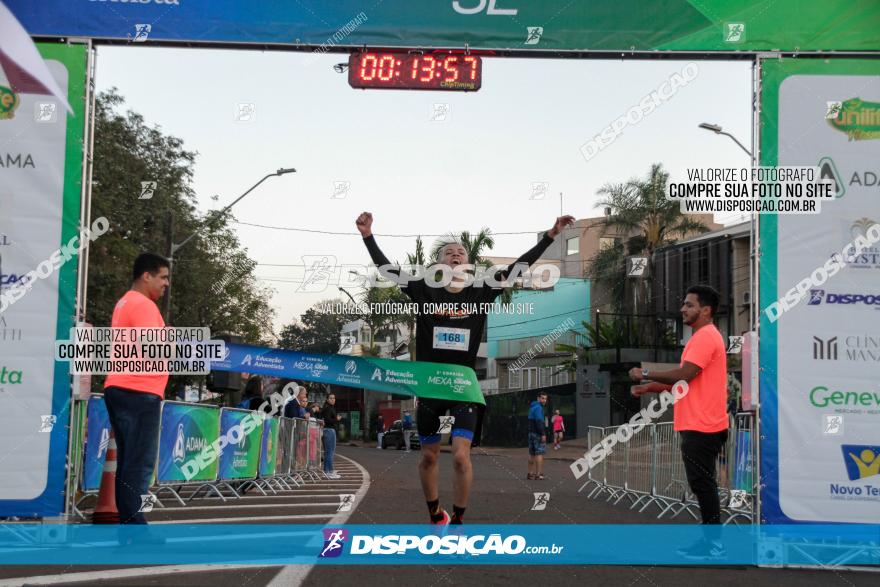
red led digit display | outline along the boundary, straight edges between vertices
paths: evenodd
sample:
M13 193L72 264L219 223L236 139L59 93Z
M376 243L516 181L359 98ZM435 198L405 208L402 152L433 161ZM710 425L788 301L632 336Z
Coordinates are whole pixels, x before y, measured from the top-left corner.
M349 60L349 85L354 88L371 88L440 90L447 91L475 91L480 89L481 85L482 62L480 57L471 55L453 55L381 52L351 53Z

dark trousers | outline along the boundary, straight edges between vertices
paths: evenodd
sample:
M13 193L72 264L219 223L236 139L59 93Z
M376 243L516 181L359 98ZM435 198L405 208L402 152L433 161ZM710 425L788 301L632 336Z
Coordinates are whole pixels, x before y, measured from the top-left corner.
M716 477L716 460L727 439L729 433L726 430L714 433L706 433L694 431L681 431L681 449L687 480L691 490L698 500L703 524L720 524L720 502Z
M148 494L158 453L161 399L156 394L131 391L115 387L105 388L104 397L114 435L117 448L117 464L115 488L117 507L121 524L147 524L144 515L140 511L143 502L142 497Z

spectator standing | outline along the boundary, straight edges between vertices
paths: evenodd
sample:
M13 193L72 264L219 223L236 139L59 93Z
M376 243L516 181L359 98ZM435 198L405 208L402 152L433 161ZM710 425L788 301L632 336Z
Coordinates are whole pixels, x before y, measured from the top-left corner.
M335 394L330 393L327 397L326 401L321 411L321 417L324 422L323 438L324 446L324 472L330 479L338 479L341 477L335 470L333 466L337 437L337 429L339 420L343 418L336 413L335 405L336 401Z
M256 410L263 404L263 379L258 375L253 375L248 380L246 384L242 399L237 407L250 410Z
M679 555L693 559L721 559L727 554L721 541L721 513L716 472L716 460L724 448L728 437L729 419L727 411L727 353L723 338L714 323L714 317L719 305L720 297L717 291L707 285L698 285L688 288L681 310L684 325L690 325L694 332L683 350L679 368L661 371L633 368L629 373L632 380L647 382L632 387L631 392L635 396L666 391L682 381L688 382L687 393L673 405L673 429L680 434L682 457L687 481L699 504L703 527L703 538L677 551Z
M545 419L543 408L547 401L547 393L540 393L537 397L531 404L528 415L529 431L529 455L527 479L544 480L543 467L544 454L546 453L546 438Z
M403 433L406 450L406 452L411 452L411 436L413 428L413 421L411 413L407 410L404 411L402 426L403 424Z
M125 374L108 374L104 386L104 398L117 448L117 456L115 486L116 504L121 524L147 524L142 512L143 496L147 496L158 454L160 411L168 379L167 373L145 375ZM131 287L116 304L111 318L111 328L163 328L165 324L156 302L161 299L170 283L170 264L167 259L152 253L141 253L133 264Z
M382 448L382 441L384 434L384 425L383 418L381 414L379 414L378 418L377 431L378 429L377 438L377 448L381 450Z

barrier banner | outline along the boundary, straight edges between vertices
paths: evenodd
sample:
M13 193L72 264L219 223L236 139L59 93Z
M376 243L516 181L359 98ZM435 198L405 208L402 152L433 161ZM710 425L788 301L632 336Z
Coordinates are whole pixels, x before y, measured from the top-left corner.
M308 424L308 450L307 465L309 469L317 469L320 463L321 435L322 437L321 429L317 423L310 421Z
M294 450L295 427L296 419L280 417L278 437L279 450L276 451L276 463L275 465L276 473L282 475L288 475L293 471L294 465Z
M751 447L751 431L747 430L740 430L736 432L737 436L735 446L735 468L733 488L751 493L753 486L754 463L753 461Z
M307 421L302 419L294 419L294 426L293 443L294 449L293 472L306 470L309 465L308 436L309 427Z
M363 388L373 391L425 398L449 400L486 405L474 370L460 365L412 361L299 352L281 349L227 343L225 360L212 363L212 370L250 373L352 387Z
M71 392L67 365L56 363L51 346L74 326L81 186L87 52L84 45L55 44L37 44L43 60L74 111L70 115L54 96L40 94L23 76L14 73L11 61L0 64L0 342L0 446L6 447L0 460L0 516L54 516L63 512Z
M105 457L108 449L111 426L103 396L97 395L91 395L87 403L87 430L82 481L82 491L89 492L99 490Z
M252 479L256 477L259 465L263 424L259 422L254 425L251 419L253 412L249 410L222 408L220 419L220 436L227 438L228 442L220 451L218 478L223 480L244 479ZM251 421L250 427L245 424L246 419Z
M197 462L197 458L203 449L220 437L220 410L212 406L165 401L162 409L157 479L159 483L179 483L188 482L183 470L184 463ZM218 467L218 459L211 459L207 466L197 468L197 473L188 481L209 481L217 479Z
M459 47L532 50L653 50L721 51L777 50L788 51L833 50L876 51L880 5L874 0L828 0L822 3L799 0L653 0L591 0L587 3L568 0L448 0L431 2L342 0L318 2L179 0L130 1L6 0L7 5L31 35L112 39L145 44L162 41L300 46L317 45L324 51L337 46L405 47Z
M277 463L277 453L279 434L279 418L267 418L263 423L263 430L261 446L259 474L260 477L271 477L275 474Z
M878 182L880 154L880 59L837 59L820 60L770 59L762 61L761 164L767 166L814 166L835 185L835 199L824 202L820 215L763 214L760 218L760 436L762 522L772 524L842 522L863 524L880 523L880 394L877 384L880 338L880 247L878 240L880 217Z

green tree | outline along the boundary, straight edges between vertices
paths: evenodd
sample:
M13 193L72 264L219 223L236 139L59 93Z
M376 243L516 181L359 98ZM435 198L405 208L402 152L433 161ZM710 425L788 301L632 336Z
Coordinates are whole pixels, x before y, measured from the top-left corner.
M99 95L96 101L92 209L92 218L103 216L109 220L110 230L91 245L89 255L89 279L87 320L97 326L109 326L115 303L131 285L131 267L136 256L145 250L167 255L169 235L178 243L191 234L198 233L176 256L173 271L172 324L183 326L208 326L213 333L228 332L242 335L247 343L260 344L272 339L272 311L269 305L270 291L257 283L253 273L256 263L249 258L228 225L229 216L221 217L211 214L209 227L197 211L195 194L191 185L196 154L185 149L180 139L163 133L159 127L149 127L141 115L130 111L119 113L125 101L114 89ZM152 198L141 198L142 182L157 182ZM172 385L177 388L193 381L191 377L172 377Z
M416 313L407 313L400 315L399 320L401 324L405 325L409 334L408 341L408 348L411 362L416 360ZM427 265L426 260L423 242L420 236L416 240L415 249L414 253L407 253L407 264L411 266L425 267ZM392 301L402 304L407 304L411 302L404 292L398 286L391 295Z
M606 219L605 230L616 229L623 234L634 234L625 241L601 250L590 260L587 273L591 278L610 285L615 312L622 313L624 308L626 278L626 256L645 255L649 261L644 280L646 304L651 302L650 270L654 253L658 248L673 243L677 239L690 234L707 232L709 228L699 221L681 212L679 203L666 197L669 175L660 164L653 164L645 179L634 178L624 183L604 185L598 192L602 198L595 207L609 208L611 213Z
M364 354L378 357L381 353L379 348L375 343L376 336L386 335L390 334L393 338L394 346L396 346L397 330L396 326L401 316L392 312L370 311L359 316L369 328L370 337L369 344L364 350ZM361 303L371 307L382 307L386 304L396 302L394 291L400 291L398 287L378 287L374 286L364 290L361 296ZM374 280L383 281L378 277L373 277Z
M326 311L325 307L342 304L342 299L322 300L313 305L302 314L299 319L283 327L279 336L278 347L298 351L334 354L338 352L340 344L340 333L344 324L351 319L347 315Z

